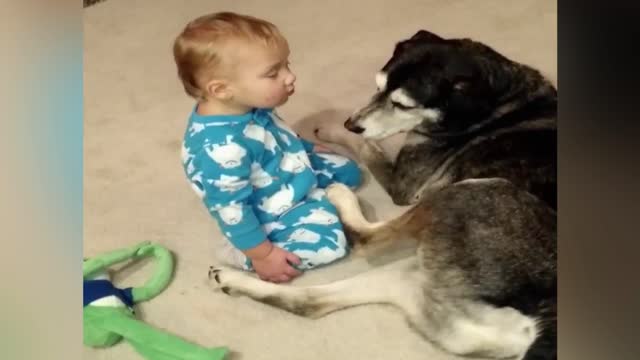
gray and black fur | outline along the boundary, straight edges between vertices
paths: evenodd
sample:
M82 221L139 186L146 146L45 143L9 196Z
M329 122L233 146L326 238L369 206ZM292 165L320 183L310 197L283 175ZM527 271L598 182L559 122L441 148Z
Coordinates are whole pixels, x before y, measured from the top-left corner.
M402 116L419 118L417 125L402 129L408 132L407 142L398 155L394 163L376 164L375 168L380 170L376 175L397 204L404 205L416 202L431 184L446 184L469 178L502 177L535 194L556 209L556 156L557 92L553 85L536 70L528 66L511 61L484 44L468 39L446 40L423 30L409 39L398 43L392 57L377 76L385 79L369 104L352 116L344 125L350 130L374 139L376 134L367 134L366 124L376 114L382 114L383 120L390 123L399 122ZM416 104L409 107L392 99L391 93L403 91ZM420 115L426 111L438 113L437 118Z
M391 221L372 223L363 218L356 196L347 187L337 184L330 186L327 192L356 248L403 238L413 238L419 244L414 258L331 284L308 287L291 287L267 283L229 269L212 269L211 276L228 292L240 293L301 315L316 317L351 306L373 303L388 303L402 309L413 328L447 351L462 355L533 360L556 359L557 296L556 133L557 91L538 71L510 60L483 44L467 39L443 39L422 29L410 39L398 43L393 55L377 77L379 89L369 104L354 114L345 124L348 130L362 134L366 141L356 143L330 129L320 129L318 136L350 146L398 204L415 204L407 213ZM389 161L371 140L380 139L398 132L407 132L407 138L395 161Z

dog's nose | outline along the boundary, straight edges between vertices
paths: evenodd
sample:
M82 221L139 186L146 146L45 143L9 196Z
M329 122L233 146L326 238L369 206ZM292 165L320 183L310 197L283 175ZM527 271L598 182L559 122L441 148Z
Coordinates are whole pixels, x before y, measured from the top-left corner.
M366 130L365 129L359 126L353 124L352 118L348 118L345 123L344 126L346 129L357 134L360 134L364 132Z

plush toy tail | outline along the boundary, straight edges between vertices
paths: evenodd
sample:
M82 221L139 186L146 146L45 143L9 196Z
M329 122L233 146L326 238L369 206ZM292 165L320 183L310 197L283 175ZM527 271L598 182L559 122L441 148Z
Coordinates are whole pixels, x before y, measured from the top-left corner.
M176 336L156 329L142 322L127 316L123 314L123 316L116 316L105 320L102 326L109 330L120 334L143 356L149 360L224 360L229 350L225 347L206 348L184 340Z

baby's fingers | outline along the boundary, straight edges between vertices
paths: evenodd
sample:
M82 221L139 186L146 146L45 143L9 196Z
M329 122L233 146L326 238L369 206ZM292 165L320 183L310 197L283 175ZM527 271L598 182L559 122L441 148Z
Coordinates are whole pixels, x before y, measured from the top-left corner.
M302 273L291 266L287 266L287 267L285 270L285 274L292 278L299 276Z
M300 258L296 255L290 252L287 252L286 257L287 261L296 265L300 265L301 263L301 262Z

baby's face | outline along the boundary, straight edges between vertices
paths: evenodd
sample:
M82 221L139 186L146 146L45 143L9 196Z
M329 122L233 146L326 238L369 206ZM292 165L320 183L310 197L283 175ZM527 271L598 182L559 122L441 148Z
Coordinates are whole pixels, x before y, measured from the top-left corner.
M294 92L295 76L289 68L289 50L287 46L279 47L270 47L260 44L241 44L238 48L237 59L239 60L234 70L235 76L232 84L234 101L251 107L272 108L283 105Z

